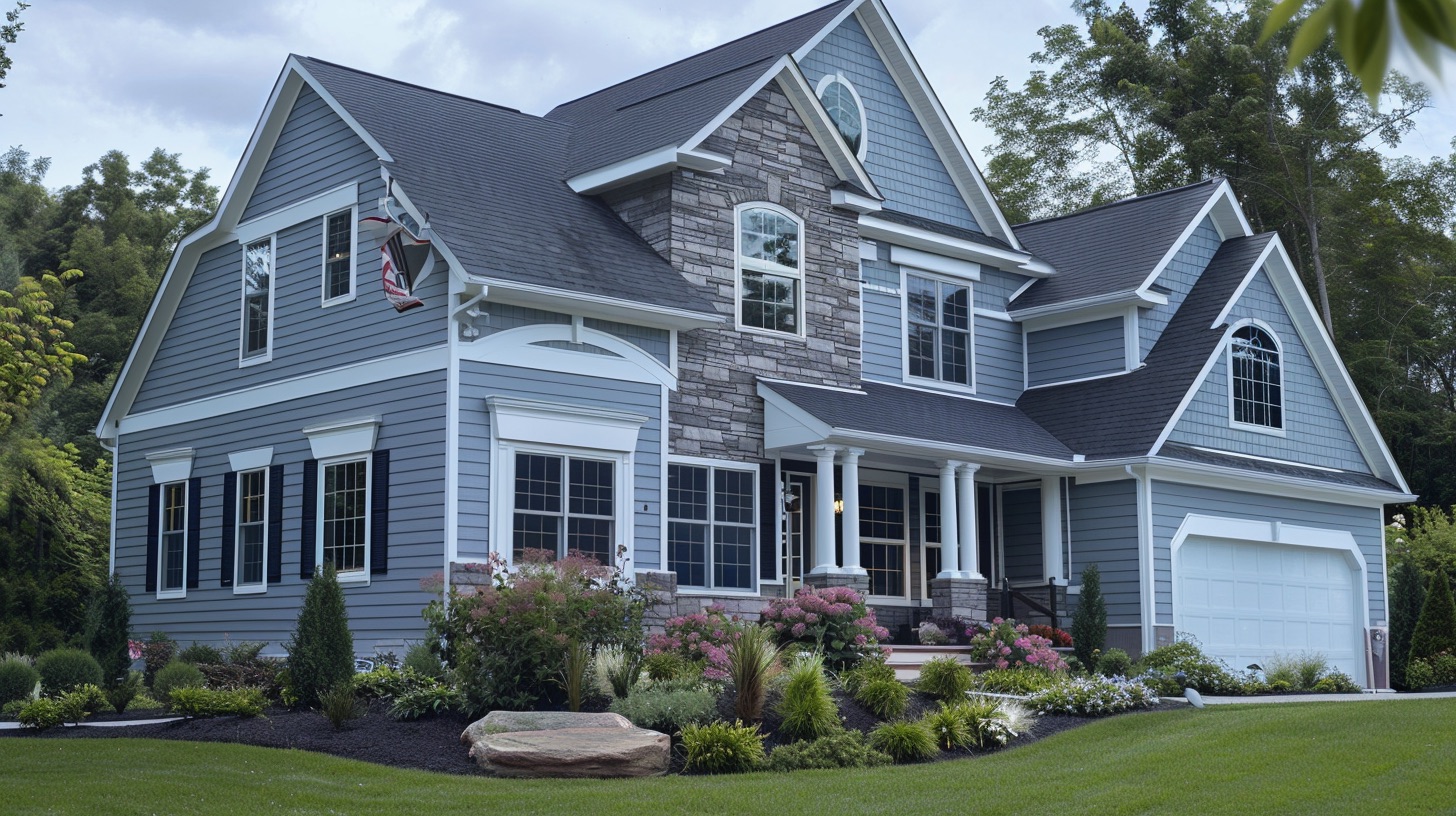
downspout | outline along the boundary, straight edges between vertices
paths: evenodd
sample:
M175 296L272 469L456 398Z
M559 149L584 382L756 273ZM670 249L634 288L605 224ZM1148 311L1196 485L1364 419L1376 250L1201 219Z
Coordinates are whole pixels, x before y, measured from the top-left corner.
M1126 464L1125 470L1137 483L1138 542L1140 607L1140 618L1142 634L1142 649L1145 654L1156 645L1155 627L1155 583L1153 549L1152 504L1151 481L1144 468L1137 468Z

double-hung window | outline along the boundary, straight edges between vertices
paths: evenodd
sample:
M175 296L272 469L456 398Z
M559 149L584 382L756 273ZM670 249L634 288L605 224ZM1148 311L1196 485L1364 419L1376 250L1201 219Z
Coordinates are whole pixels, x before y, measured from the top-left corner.
M323 288L322 301L325 306L355 299L355 226L354 208L327 215L324 220Z
M321 476L320 507L321 543L321 564L332 563L341 577L353 574L366 575L369 569L368 548L370 529L370 484L369 461L367 457L320 463Z
M514 513L512 532L513 558L519 562L532 551L552 560L574 554L595 558L605 565L613 564L616 535L616 461L571 455L519 452L515 454Z
M930 380L966 387L974 386L973 373L972 309L971 290L969 284L919 275L907 271L905 276L906 352L907 375L911 378Z
M749 590L754 588L756 541L756 503L757 471L734 468L674 463L668 466L668 567L677 574L679 587Z
M801 254L803 223L786 210L770 204L754 203L740 206L737 211L737 259L739 270L739 326L745 328L799 335L803 333L803 289L804 277Z
M158 586L159 594L185 593L186 583L188 481L179 481L162 485L159 530L160 542Z
M266 563L268 508L268 469L260 468L237 473L236 559L234 584L235 590L255 590L266 587Z
M1263 431L1279 431L1283 429L1282 414L1282 377L1279 346L1273 335L1254 325L1246 325L1235 330L1230 341L1230 360L1232 419L1235 425Z
M264 361L270 358L272 342L273 281L275 255L274 240L271 236L245 245L242 284L242 322L241 359L244 364Z
M861 559L870 579L869 595L903 597L906 593L906 558L907 546L906 491L903 487L861 483L859 490L860 498L860 519Z

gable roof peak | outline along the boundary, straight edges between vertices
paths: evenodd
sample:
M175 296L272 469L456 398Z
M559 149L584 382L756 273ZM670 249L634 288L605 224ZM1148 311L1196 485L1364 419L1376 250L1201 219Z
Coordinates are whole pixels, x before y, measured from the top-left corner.
M422 85L405 81L306 55L290 54L289 58L298 62L306 67L311 64L325 66L383 82L442 97L455 99L523 116L532 116L517 109L457 93L448 92Z

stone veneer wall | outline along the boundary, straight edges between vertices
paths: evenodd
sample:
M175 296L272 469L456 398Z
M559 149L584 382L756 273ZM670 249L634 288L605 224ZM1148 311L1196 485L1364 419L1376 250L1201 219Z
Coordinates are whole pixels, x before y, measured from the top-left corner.
M860 380L860 307L857 215L830 207L830 191L840 180L778 86L770 85L748 102L703 144L706 151L733 156L733 165L720 175L683 170L607 193L603 200L693 283L704 285L726 323L720 328L682 332L678 342L679 389L670 396L670 441L672 453L748 461L763 461L763 410L755 389L757 376L854 388ZM792 211L804 221L805 337L740 332L736 327L735 205L755 201L768 201Z

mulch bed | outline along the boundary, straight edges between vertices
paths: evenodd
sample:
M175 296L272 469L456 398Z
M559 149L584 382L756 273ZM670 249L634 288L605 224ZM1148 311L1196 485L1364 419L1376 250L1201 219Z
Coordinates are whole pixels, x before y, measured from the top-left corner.
M387 706L374 701L362 716L336 731L320 712L271 709L262 717L245 719L233 717L207 718L122 727L63 727L37 732L28 729L0 731L0 738L30 739L107 738L142 738L234 743L265 747L307 750L394 767L467 775L482 773L458 739L470 720L453 716L432 717L414 721L397 721L388 715ZM1089 723L1092 719L1058 715L1037 717L1035 731L1011 743L1004 751ZM835 693L846 728L867 731L880 722L842 692ZM770 750L780 743L775 734L780 721L771 706L765 711L764 732L768 735L765 744ZM939 704L924 695L912 694L906 717L914 718ZM157 712L142 712L126 715L105 715L92 719L99 722L147 718ZM941 752L933 762L983 755L991 751ZM727 720L733 720L731 695L724 695L719 711ZM671 772L682 772L682 751L675 747Z

